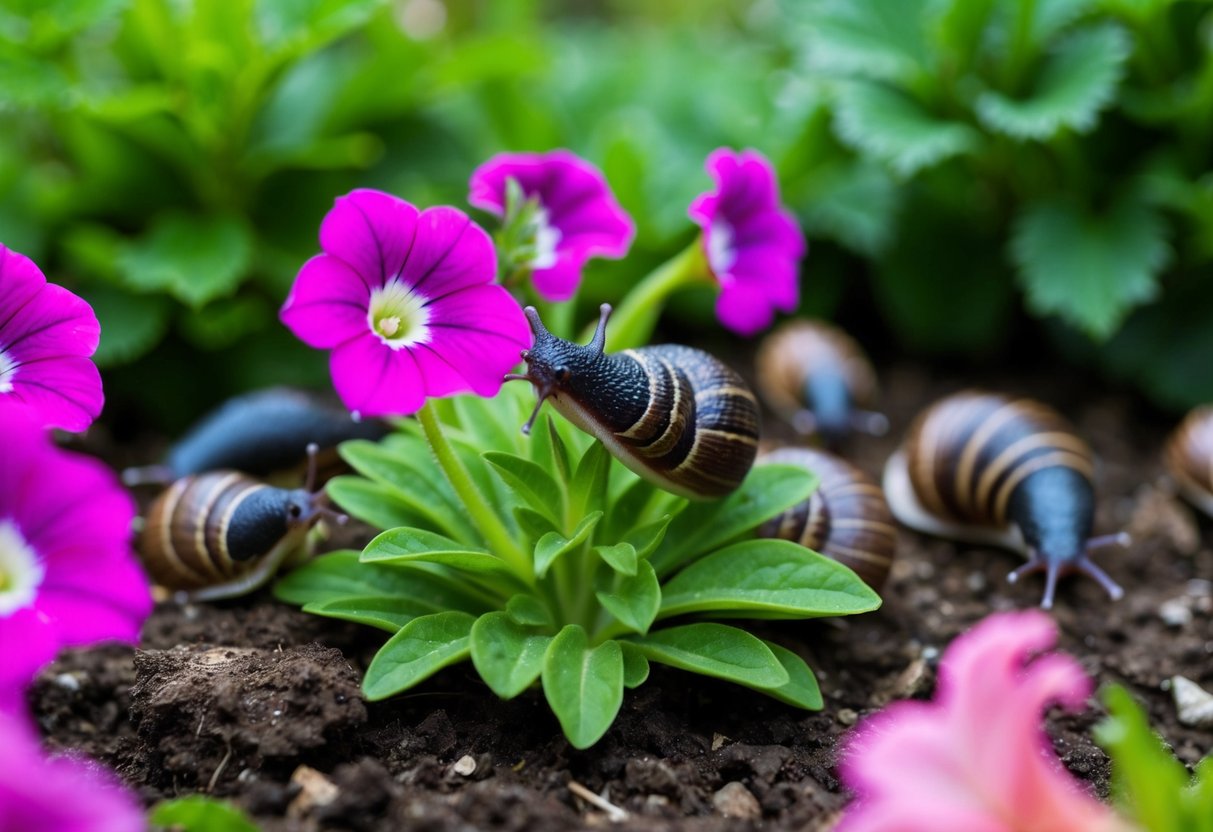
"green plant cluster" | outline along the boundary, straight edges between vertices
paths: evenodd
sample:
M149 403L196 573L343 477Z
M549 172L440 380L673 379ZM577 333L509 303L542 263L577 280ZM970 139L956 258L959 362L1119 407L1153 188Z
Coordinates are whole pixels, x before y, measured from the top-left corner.
M781 171L810 228L873 260L870 272L877 304L903 341L921 350L953 353L988 350L1004 339L1020 295L1031 314L1050 319L1056 342L1076 359L1097 361L1166 404L1179 406L1213 398L1213 384L1201 358L1213 353L1213 283L1206 279L1213 257L1213 16L1208 3L1179 0L791 0L782 4L787 42L798 58L784 95L806 116L802 138L781 161Z
M502 698L514 698L538 680L570 743L582 749L596 742L612 724L625 691L646 681L650 661L736 682L798 707L817 709L823 703L813 674L799 655L718 619L799 619L866 612L880 606L879 597L845 566L792 542L753 538L754 528L812 493L817 481L805 471L777 465L755 467L738 491L720 501L690 502L642 480L609 455L603 445L563 420L543 419L528 439L518 431L533 403L516 385L490 400L467 396L440 401L443 432L508 535L494 545L482 533L433 459L418 423L406 422L382 442L344 442L340 453L360 475L335 478L328 485L329 496L352 515L385 530L360 553L347 550L320 557L278 582L275 596L314 613L368 624L393 633L367 669L362 686L369 699L384 699L406 690L445 666L470 659L485 683Z

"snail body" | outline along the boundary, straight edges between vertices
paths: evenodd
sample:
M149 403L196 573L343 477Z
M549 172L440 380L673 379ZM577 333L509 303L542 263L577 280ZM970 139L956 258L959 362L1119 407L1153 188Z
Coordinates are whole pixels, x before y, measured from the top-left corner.
M1094 512L1094 457L1089 447L1057 412L1040 402L979 391L964 391L940 400L917 418L901 448L887 461L883 486L893 514L904 524L920 531L972 543L996 545L1022 552L1029 562L1009 574L1011 582L1036 570L1047 573L1042 607L1052 607L1057 577L1071 571L1083 572L1099 582L1114 600L1124 593L1089 557L1089 552L1106 545L1127 542L1125 535L1090 538Z
M1213 517L1213 406L1205 405L1192 410L1168 438L1164 447L1164 462L1167 470L1176 483L1183 497L1209 516Z
M860 408L870 407L876 398L877 386L875 371L856 341L840 329L819 321L798 320L786 323L763 340L756 357L759 389L770 406L802 433L820 435L827 444L836 445L853 431L881 434L889 427L884 415Z
M849 567L871 586L879 590L886 581L896 548L896 529L893 518L880 486L861 469L832 454L810 448L783 448L761 456L759 463L777 463L799 466L819 476L819 486L810 497L768 521L758 531L759 536L791 540L830 557Z
M525 310L536 340L532 348L521 353L528 366L526 374L510 374L507 379L526 379L536 387L540 399L523 432L528 432L544 401L550 400L557 411L583 430L601 440L610 452L635 473L674 493L694 499L710 499L728 494L739 486L752 465L757 452L759 419L757 400L739 375L708 353L680 345L652 346L605 354L605 327L611 308L604 304L596 333L588 345L578 345L556 337L546 330L533 306Z

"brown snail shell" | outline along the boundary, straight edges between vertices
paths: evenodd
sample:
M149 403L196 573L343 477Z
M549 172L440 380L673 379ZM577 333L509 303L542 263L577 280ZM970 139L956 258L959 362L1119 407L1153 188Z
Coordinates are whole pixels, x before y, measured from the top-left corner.
M895 553L897 532L892 515L879 485L862 470L833 454L814 449L788 447L764 454L758 462L797 465L819 476L819 487L810 497L768 521L758 531L759 536L791 540L830 557L851 568L869 585L879 590L885 582Z
M1213 405L1204 405L1191 411L1171 434L1165 443L1163 455L1165 467L1176 483L1182 496L1207 515L1213 517Z

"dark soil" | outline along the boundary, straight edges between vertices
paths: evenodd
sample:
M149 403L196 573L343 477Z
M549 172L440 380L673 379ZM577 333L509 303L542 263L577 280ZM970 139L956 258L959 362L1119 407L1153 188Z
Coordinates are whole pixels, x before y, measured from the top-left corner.
M67 653L39 677L30 699L50 746L79 748L117 769L148 802L199 792L234 799L266 830L551 830L608 825L608 814L574 794L580 785L628 813L627 826L673 830L826 829L846 801L834 770L838 740L858 719L896 698L930 696L940 654L952 638L990 612L1034 606L1043 587L1038 576L1010 586L1004 576L1020 561L1011 553L958 545L904 531L882 611L850 619L763 626L762 633L802 655L818 673L826 703L820 713L798 711L744 689L655 666L649 683L627 695L619 718L601 742L585 752L568 747L539 690L502 703L464 666L445 671L411 693L384 703L364 703L357 684L383 633L310 616L273 602L266 594L216 605L161 604L145 627L141 651L113 647ZM1094 582L1074 576L1063 581L1053 615L1062 632L1061 644L1100 682L1124 683L1147 706L1151 721L1184 762L1192 764L1213 746L1213 731L1181 727L1166 684L1176 674L1213 689L1213 527L1157 484L1166 422L1119 395L1096 393L1070 379L1044 376L1015 378L1003 388L1048 400L1072 418L1103 460L1096 533L1127 529L1135 535L1131 549L1103 551L1098 558L1128 595L1112 604ZM885 405L894 428L887 438L855 441L848 450L864 468L876 474L914 413L938 395L963 387L968 378L930 379L913 369L896 369L885 376ZM1082 715L1050 715L1048 730L1065 765L1103 797L1108 793L1109 761L1089 736L1102 712L1094 705Z

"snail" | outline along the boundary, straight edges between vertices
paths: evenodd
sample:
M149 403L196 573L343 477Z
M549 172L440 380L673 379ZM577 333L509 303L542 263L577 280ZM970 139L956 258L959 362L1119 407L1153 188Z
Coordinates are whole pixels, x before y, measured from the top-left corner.
M855 340L838 328L818 321L799 320L786 323L763 340L756 358L759 389L770 406L803 434L818 434L829 446L835 446L853 431L881 436L889 428L885 415L856 407L872 405L877 391L876 377L872 366Z
M143 562L152 579L167 588L184 591L191 600L211 600L232 597L252 591L266 582L291 556L306 552L307 532L324 516L342 524L349 519L322 504L322 492L314 492L317 447L314 442L308 449L309 464L307 481L303 489L277 489L230 468L180 477L151 504L138 542Z
M1213 516L1213 406L1205 405L1192 410L1168 438L1164 447L1164 463L1184 498L1208 515Z
M1061 415L1041 402L980 391L964 391L940 400L917 418L901 448L889 459L884 472L884 491L894 515L905 525L924 532L973 543L999 545L1022 552L1029 561L1007 575L1011 583L1034 571L1045 571L1046 585L1041 607L1052 607L1057 577L1076 570L1093 578L1116 600L1124 593L1088 556L1096 549L1113 544L1129 545L1125 533L1090 538L1094 507L1092 452Z
M878 589L885 583L896 548L896 527L883 493L874 480L857 467L830 453L808 448L783 448L760 456L759 463L778 463L799 466L819 476L819 486L810 497L768 521L759 528L759 536L791 540L830 557L849 567L871 586Z
M305 450L311 442L323 449L331 449L343 440L356 438L379 439L387 433L388 427L379 421L355 421L346 410L308 391L275 386L231 398L202 419L171 447L163 464L126 469L122 476L126 485L165 484L184 476L222 469L235 469L251 475L263 476L297 467L304 458Z
M528 366L526 374L510 373L505 379L530 381L538 392L538 403L522 431L528 434L545 400L581 429L600 439L611 453L636 474L672 492L693 499L713 499L735 491L749 471L757 452L759 421L757 400L739 375L708 353L681 345L650 346L607 355L604 351L606 326L612 307L603 303L598 324L590 343L582 347L548 333L533 306L525 310L535 338L534 346L520 354Z

